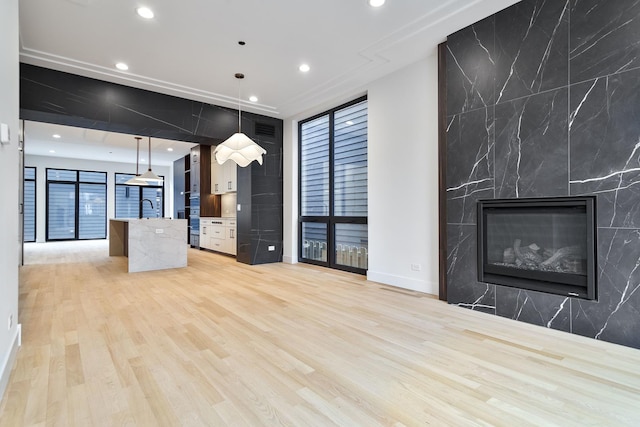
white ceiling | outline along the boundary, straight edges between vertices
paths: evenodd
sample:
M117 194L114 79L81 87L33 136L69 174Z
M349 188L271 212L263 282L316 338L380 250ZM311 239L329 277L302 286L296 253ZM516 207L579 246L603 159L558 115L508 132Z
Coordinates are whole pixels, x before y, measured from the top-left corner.
M435 53L437 44L450 34L519 0L389 0L379 9L370 8L365 0L179 0L20 0L20 43L21 61L32 64L218 105L236 107L240 88L243 100L254 94L260 101L242 107L256 113L281 118L291 117L326 103L340 101L371 81ZM145 21L134 12L141 5L150 7L155 13L155 19ZM129 65L129 71L117 71L113 65L121 60ZM297 68L303 61L311 65L311 71L303 75ZM240 71L247 76L239 86L233 75ZM246 46L237 45L240 40L246 41Z
M445 40L447 35L513 4L520 0L389 0L379 9L369 7L366 0L179 0L20 0L20 58L22 62L222 106L237 107L239 90L242 94L243 110L283 119L309 111L325 103L347 101L344 97L362 93L367 83L435 53L437 44ZM135 163L135 136L40 123L26 122L25 127L25 153L29 154ZM188 153L191 144L152 138L152 164L167 165ZM149 6L155 13L155 19L145 20L134 13L138 6ZM121 60L129 65L129 71L119 71L113 66ZM305 74L297 69L303 61L310 65L311 71ZM240 84L233 76L240 71L247 76ZM257 104L245 101L251 94L259 97ZM51 138L54 133L63 136L58 140ZM145 145L140 158L147 158ZM171 154L165 150L170 146L175 149Z
M24 129L25 149L25 154L46 156L128 163L136 163L136 141L132 135L36 122L25 121ZM185 156L195 144L157 138L151 138L151 166L171 166L173 161ZM140 142L140 172L146 171L149 158L148 154L149 140L145 137ZM59 139L53 138L54 134L60 135ZM168 147L174 151L167 151Z

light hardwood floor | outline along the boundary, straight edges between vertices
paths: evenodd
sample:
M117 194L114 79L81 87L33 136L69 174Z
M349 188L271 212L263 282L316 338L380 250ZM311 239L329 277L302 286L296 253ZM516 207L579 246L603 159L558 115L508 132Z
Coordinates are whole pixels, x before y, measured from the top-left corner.
M125 259L108 257L105 243L28 245L25 266L21 269L20 315L23 331L23 344L0 410L0 426L180 426L240 426L285 425L295 426L554 425L640 425L640 351L449 306L430 296L372 283L359 276L306 265L274 264L248 267L228 257L190 249L187 269L127 274Z

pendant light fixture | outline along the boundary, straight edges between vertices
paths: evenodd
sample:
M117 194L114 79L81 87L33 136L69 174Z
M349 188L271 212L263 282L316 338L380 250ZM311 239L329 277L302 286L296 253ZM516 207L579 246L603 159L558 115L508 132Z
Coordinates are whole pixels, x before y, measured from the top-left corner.
M146 181L142 180L139 173L139 148L141 137L135 137L135 138L137 142L136 161L136 173L134 177L125 182L125 184L130 185L145 186L149 184Z
M149 183L149 182L156 183L162 183L163 179L158 176L152 171L151 162L151 139L149 135L148 140L148 150L149 155L148 160L148 171L141 175L139 179Z
M239 82L238 107L238 132L234 134L215 148L214 152L217 163L222 164L228 160L233 160L239 167L245 167L255 160L262 166L263 160L262 156L266 154L266 150L252 140L241 131L241 107L240 84ZM236 72L235 77L239 81L244 78L244 74Z

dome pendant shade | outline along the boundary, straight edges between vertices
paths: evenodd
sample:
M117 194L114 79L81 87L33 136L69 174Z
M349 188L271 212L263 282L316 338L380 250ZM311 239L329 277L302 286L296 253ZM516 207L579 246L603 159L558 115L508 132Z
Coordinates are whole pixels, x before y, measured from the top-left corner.
M238 102L238 132L234 134L215 148L214 152L217 163L222 164L228 160L233 160L239 167L245 167L255 160L262 166L263 160L262 156L266 154L266 150L252 140L241 131L241 104L240 87L239 85ZM244 79L244 74L236 72L235 77L239 81Z
M163 182L163 179L158 176L150 169L142 175L137 178L145 182Z
M146 186L150 184L146 181L140 179L140 176L135 176L124 183L127 185Z
M252 140L243 133L239 132L234 134L215 148L214 152L216 160L220 165L228 160L232 160L241 167L245 167L255 160L262 166L263 160L263 155L266 154L266 150Z

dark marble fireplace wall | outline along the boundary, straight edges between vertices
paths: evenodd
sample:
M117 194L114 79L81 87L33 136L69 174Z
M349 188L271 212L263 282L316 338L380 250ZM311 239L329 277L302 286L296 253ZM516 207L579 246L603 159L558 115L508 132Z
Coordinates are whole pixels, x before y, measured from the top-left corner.
M538 325L633 347L640 347L640 158L640 2L629 0L581 0L559 1L524 0L450 36L447 42L447 274L449 303ZM593 302L476 282L476 200L483 198L509 198L571 196L597 194L599 300Z
M20 113L21 119L59 124L192 142L208 145L216 145L238 130L238 110L231 109L98 80L26 64L21 64ZM238 214L238 261L249 264L258 264L282 261L283 224L282 220L283 198L282 154L283 140L282 132L283 124L282 120L251 113L242 112L242 130L268 151L261 166L254 161L250 166L238 169L238 202L242 204L242 210ZM275 246L275 251L269 251L268 246Z

